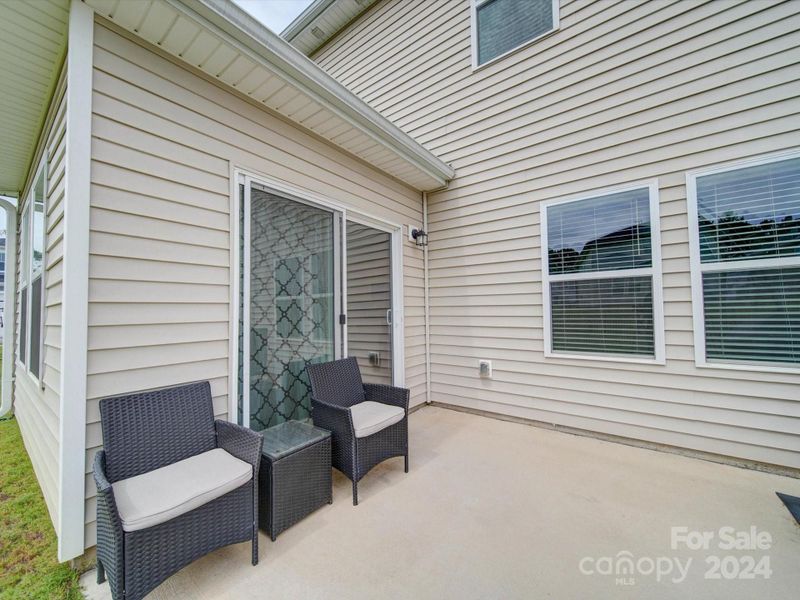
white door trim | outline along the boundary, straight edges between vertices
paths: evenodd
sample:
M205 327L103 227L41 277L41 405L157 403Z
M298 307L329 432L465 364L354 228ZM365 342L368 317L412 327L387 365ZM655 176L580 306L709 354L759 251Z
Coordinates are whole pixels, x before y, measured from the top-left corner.
M392 357L394 386L405 386L404 337L403 245L402 225L356 209L317 193L245 167L233 165L231 169L231 230L235 233L231 237L231 294L230 351L229 420L236 421L238 410L238 348L239 326L239 212L238 187L241 182L245 185L245 211L244 228L245 240L249 239L249 182L256 183L294 200L332 211L341 215L340 239L340 279L342 288L339 295L341 304L337 314L346 314L347 288L346 269L341 267L346 264L346 224L348 220L372 227L390 233L392 249L391 255L392 291ZM248 278L244 276L244 323L248 323ZM341 332L343 339L336 352L346 354L346 324ZM249 272L248 249L245 242L245 258L244 273ZM243 361L243 381L248 381L247 365L248 361ZM248 336L243 336L244 351L248 350ZM243 410L243 425L248 420L249 411ZM243 393L243 409L246 409L247 399Z

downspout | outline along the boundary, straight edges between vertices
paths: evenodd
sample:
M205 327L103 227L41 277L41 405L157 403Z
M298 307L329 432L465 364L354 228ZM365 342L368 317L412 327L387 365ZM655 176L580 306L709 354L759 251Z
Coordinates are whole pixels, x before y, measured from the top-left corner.
M12 198L2 197L0 201L0 206L6 211L6 228L7 232L6 243L5 281L3 317L4 328L2 354L2 392L0 404L0 418L4 417L10 413L13 407L14 363L15 306L16 296L17 205Z
M429 294L429 277L428 254L428 247L427 243L423 248L424 291L424 309L425 343L426 385L426 404L431 404L431 372L430 349L430 317ZM422 191L423 215L423 229L427 234L428 230L428 199L427 192Z

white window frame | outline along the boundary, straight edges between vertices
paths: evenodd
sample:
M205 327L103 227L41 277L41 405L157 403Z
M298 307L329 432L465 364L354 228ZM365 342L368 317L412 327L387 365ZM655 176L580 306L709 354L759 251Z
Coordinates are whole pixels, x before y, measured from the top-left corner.
M706 176L800 157L800 148L791 151L771 154L686 172L687 205L688 211L691 281L695 358L695 365L700 368L728 369L733 370L784 373L800 373L800 366L783 365L780 363L708 360L706 356L704 303L702 277L705 272L724 272L738 270L766 269L781 267L800 267L800 256L795 256L723 262L701 263L697 192L697 179Z
M471 46L472 64L472 70L475 71L484 68L549 36L559 30L560 24L560 0L552 0L553 27L548 30L493 58L482 63L478 63L478 31L477 12L479 7L493 0L471 0L470 15Z
M26 195L20 215L20 283L17 296L21 326L22 320L26 318L25 345L25 357L21 351L21 335L17 340L17 351L16 364L39 386L43 385L44 343L46 275L47 203L48 191L47 160L43 156L37 167ZM30 369L30 361L32 345L32 319L37 317L31 313L32 305L34 234L34 221L36 185L41 177L43 181L42 212L43 219L42 240L41 306L38 317L39 321L39 341L38 378ZM22 314L22 294L26 296L26 315ZM26 224L26 211L29 215Z
M659 187L658 180L644 182L639 182L617 187L585 192L578 196L544 201L540 203L540 223L544 336L544 354L546 358L571 359L665 365L665 345L662 268L659 205ZM552 282L636 277L638 276L651 276L652 282L654 352L653 357L624 355L554 352L552 348L552 322L550 288ZM649 200L651 240L651 266L646 268L624 269L551 275L549 271L548 235L547 226L548 209L553 206L599 198L627 191L646 189L648 190Z

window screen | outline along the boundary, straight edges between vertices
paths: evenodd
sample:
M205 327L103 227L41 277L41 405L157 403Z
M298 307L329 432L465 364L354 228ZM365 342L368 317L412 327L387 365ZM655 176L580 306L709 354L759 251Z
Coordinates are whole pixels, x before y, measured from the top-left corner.
M504 54L529 41L555 28L553 9L553 0L487 0L483 2L478 1L476 6L477 44L477 63L482 64Z
M651 234L650 188L644 187L616 193L546 206L544 212L548 258L545 279L549 296L549 349L555 353L568 353L629 356L654 358L656 354L653 267L654 263Z
M796 265L800 251L800 157L695 177L695 183L699 252L703 299L703 322L706 360L760 363L800 363L800 268Z

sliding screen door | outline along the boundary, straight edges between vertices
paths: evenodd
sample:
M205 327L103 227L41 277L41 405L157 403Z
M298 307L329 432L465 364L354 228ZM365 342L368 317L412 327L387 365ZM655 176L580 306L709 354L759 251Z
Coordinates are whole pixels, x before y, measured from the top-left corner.
M347 220L346 232L347 284L347 355L356 357L364 382L392 385L392 286L391 233Z
M302 420L310 417L310 386L305 369L308 364L333 360L336 352L338 290L335 264L339 257L337 228L341 220L337 213L283 197L253 184L250 189L249 222L249 243L245 255L246 321L248 326L247 379L249 384L243 391L249 394L249 424L252 429L261 430L288 420Z

